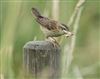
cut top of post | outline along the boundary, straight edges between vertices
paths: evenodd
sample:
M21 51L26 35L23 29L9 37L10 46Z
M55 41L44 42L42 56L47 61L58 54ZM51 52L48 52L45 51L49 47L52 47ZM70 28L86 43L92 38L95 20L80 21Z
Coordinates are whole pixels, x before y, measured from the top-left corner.
M42 49L43 50L52 50L50 49L55 50L60 50L60 46L54 46L51 42L47 41L31 41L27 43L24 45L24 48L33 49L38 50Z

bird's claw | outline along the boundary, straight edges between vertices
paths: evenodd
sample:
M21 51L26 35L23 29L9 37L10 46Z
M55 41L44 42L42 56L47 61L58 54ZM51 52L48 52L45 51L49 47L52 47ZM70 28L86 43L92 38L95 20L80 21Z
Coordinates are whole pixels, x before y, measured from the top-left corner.
M50 42L51 42L54 47L56 47L61 46L59 44L54 38L50 37L50 38L46 40Z

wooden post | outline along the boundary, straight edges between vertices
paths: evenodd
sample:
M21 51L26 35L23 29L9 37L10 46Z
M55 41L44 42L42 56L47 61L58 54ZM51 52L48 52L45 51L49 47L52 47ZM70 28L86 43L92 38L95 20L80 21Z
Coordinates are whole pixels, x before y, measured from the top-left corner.
M61 59L60 55L61 51L59 46L54 46L51 42L45 41L31 41L27 43L26 43L24 47L24 55L23 53L24 57L24 61L23 59L24 63L24 66L26 71L34 76L35 76L36 79L59 79L60 75L60 66L61 62L60 64Z

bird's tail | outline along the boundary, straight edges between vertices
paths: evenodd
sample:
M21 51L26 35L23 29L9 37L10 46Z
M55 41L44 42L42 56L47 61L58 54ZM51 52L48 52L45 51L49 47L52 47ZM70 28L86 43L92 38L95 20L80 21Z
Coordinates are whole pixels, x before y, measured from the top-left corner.
M36 17L40 17L41 15L37 9L36 8L32 8L32 12L35 16Z

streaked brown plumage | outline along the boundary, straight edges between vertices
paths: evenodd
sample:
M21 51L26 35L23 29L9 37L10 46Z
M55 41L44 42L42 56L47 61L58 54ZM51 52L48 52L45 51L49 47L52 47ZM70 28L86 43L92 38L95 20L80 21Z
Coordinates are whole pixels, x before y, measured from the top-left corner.
M69 30L69 28L64 24L60 23L60 22L49 19L48 18L41 15L36 8L32 8L32 12L35 17L35 20L41 25L44 30L43 31L47 38L50 37L57 37L63 35L67 36L71 36L72 34Z

